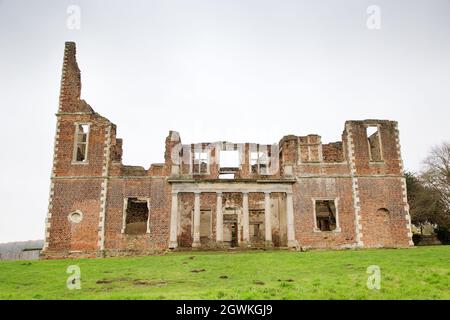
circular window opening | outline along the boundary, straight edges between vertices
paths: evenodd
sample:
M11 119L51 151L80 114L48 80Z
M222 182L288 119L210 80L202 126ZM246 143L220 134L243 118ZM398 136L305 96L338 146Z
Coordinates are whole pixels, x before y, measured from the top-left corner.
M81 222L83 217L81 212L79 211L75 211L77 212L71 212L73 213L69 214L69 218L68 216L70 222L77 223Z

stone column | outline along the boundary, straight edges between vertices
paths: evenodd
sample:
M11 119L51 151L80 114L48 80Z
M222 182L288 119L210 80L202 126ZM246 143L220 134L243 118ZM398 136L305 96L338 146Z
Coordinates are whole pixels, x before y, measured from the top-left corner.
M250 245L249 232L249 211L248 196L248 192L243 192L243 217L242 221L243 225L243 246L248 246Z
M201 192L195 192L194 207L193 228L193 232L194 232L193 236L193 240L192 247L199 247L200 245L200 196Z
M336 223L336 229L333 231L337 232L341 232L341 230L339 218L339 198L336 198L335 201L335 207L336 211L335 215Z
M172 191L171 217L170 224L170 237L169 248L177 248L178 244L177 242L178 224L178 202L177 193Z
M216 242L220 245L223 241L223 223L222 204L222 194L221 192L217 192L216 205Z
M271 217L270 195L270 192L265 192L265 238L266 246L273 246L272 239Z
M288 247L293 247L297 248L298 244L295 238L294 214L293 201L293 193L291 192L287 192L286 195L286 211L287 219L286 217L287 225L287 243Z

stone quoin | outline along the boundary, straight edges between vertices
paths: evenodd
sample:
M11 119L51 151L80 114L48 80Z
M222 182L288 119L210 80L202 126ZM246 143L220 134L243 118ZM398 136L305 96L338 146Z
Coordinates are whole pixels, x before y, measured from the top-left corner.
M80 71L77 64L75 42L66 42L61 83L59 109L56 115L56 131L43 256L47 258L111 256L115 255L146 254L165 249L196 248L204 249L277 247L282 248L317 248L402 247L412 246L410 221L402 163L397 122L385 120L346 121L341 141L323 144L319 135L311 134L306 136L286 135L277 143L271 145L225 142L182 144L179 133L171 130L165 141L164 163L152 164L149 169L122 164L122 139L116 138L116 125L97 113L80 97L81 89Z

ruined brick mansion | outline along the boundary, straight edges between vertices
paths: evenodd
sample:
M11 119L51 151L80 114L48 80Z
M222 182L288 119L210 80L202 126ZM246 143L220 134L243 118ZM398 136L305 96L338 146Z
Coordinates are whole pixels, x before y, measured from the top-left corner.
M201 248L207 249L236 247L245 248L271 247L288 248L323 248L402 247L411 246L411 227L401 157L397 122L385 120L346 121L341 141L323 144L319 135L313 134L304 136L286 135L276 144L216 142L212 143L182 144L179 133L171 130L165 141L164 163L152 164L148 169L122 164L122 139L116 138L116 125L94 111L85 101L80 99L81 80L76 58L75 44L69 41L65 46L55 140L48 215L46 221L44 256L51 257L116 255L135 253L143 254L163 249Z

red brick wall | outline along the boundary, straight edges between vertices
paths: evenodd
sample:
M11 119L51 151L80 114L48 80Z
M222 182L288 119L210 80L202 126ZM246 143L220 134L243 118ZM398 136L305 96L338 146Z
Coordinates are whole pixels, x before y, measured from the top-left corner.
M57 162L55 168L55 175L60 176L101 176L104 159L105 135L105 130L109 123L95 115L83 114L85 115L60 115L60 125L59 140L57 156ZM72 164L74 147L75 131L76 129L75 122L90 123L90 127L87 158L89 164Z
M361 209L362 239L365 247L379 247L383 246L388 247L405 246L409 246L409 239L407 236L408 230L406 226L407 222L405 218L406 213L404 209L401 182L400 178L359 178L358 181L360 195ZM377 213L377 209L387 209L390 213L386 215L381 215Z
M170 203L170 187L162 178L147 179L120 178L109 180L105 229L105 250L113 251L116 250L135 250L139 251L166 248L169 240L169 227L170 221L169 217ZM132 197L149 198L150 205L149 216L150 233L142 235L128 235L121 232L123 225L123 210L124 198L130 198Z
M100 208L100 198L101 180L95 179L85 179L83 180L59 180L55 181L55 194L51 222L52 227L50 234L49 250L54 251L75 251L79 250L88 251L97 251L97 233ZM83 218L81 222L77 224L70 222L68 218L69 214L79 209L83 213Z
M352 195L352 188L350 178L306 178L299 181L294 187L294 220L297 240L301 246L319 248L334 248L350 246L354 245L355 241L354 211ZM339 198L337 207L339 219L340 232L314 232L314 204L312 199L320 197L333 199Z
M356 173L368 175L377 174L390 174L401 175L401 163L400 163L396 140L396 121L376 120L369 120L367 121L355 121L347 122L351 124L355 155L355 163ZM382 145L382 153L384 161L379 163L369 161L369 150L365 126L369 124L376 124L380 125L380 130Z

